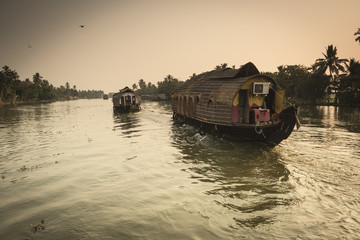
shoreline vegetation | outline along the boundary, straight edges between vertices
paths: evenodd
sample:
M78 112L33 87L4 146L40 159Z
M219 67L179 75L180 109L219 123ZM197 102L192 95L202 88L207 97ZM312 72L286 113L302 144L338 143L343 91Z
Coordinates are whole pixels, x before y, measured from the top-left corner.
M69 99L57 100L44 100L28 101L22 101L8 102L4 102L0 101L0 108L3 105L22 105L26 104L43 103L49 103L59 101L67 101L74 100L78 100L81 98L75 97L70 97Z
M347 106L360 107L360 62L354 58L346 59L340 59L337 55L337 47L330 45L326 48L326 52L322 53L323 57L316 59L314 64L309 67L302 65L284 65L278 66L276 72L260 72L263 74L275 79L284 90L289 101L298 105L324 105ZM183 83L169 74L162 82L158 82L156 87L152 82L147 83L141 78L137 84L133 84L132 89L139 95L150 95L164 94L169 98L170 94L175 88ZM214 71L220 71L229 68L226 62L215 67ZM197 75L194 73L189 79ZM231 68L236 68L234 64Z
M354 58L348 59L339 59L337 55L337 49L334 45L329 45L323 54L323 58L316 59L315 63L309 67L301 65L284 65L278 66L276 72L260 72L263 74L275 79L285 91L289 101L298 105L327 105L360 107L360 62ZM32 81L30 79L20 80L19 76L15 70L11 70L8 66L4 66L0 72L0 105L12 104L35 103L82 99L102 98L105 93L101 90L77 90L76 86L70 87L70 83L66 82L65 86L55 87L46 80L38 73L34 74ZM157 82L157 86L150 82L146 83L143 79L132 85L132 89L140 96L148 96L163 95L165 99L169 99L170 93L183 83L171 75L167 75L163 81ZM226 62L215 67L214 71L222 71L229 68ZM197 75L194 73L189 79Z
M101 90L77 90L76 85L70 88L70 84L66 82L65 86L55 87L51 84L38 73L34 74L32 81L30 79L20 80L19 76L16 71L11 69L7 66L4 66L0 72L0 105L35 103L40 103L58 101L74 100L82 98L88 99L97 98L102 98L104 92Z

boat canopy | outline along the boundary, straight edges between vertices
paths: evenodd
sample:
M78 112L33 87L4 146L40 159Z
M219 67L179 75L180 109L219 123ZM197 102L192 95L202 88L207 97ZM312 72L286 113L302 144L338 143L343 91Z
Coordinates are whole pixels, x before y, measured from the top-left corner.
M131 89L127 87L126 87L122 89L117 93L116 92L113 96L113 102L114 106L136 105L138 104L140 104L140 100L141 101L139 96L135 94L135 92Z
M191 117L198 120L215 124L220 123L226 125L237 123L239 121L233 119L239 117L235 114L234 106L237 112L242 111L248 112L250 108L266 108L271 109L271 113L279 114L285 108L284 97L284 92L280 87L275 80L270 77L260 73L253 63L249 62L238 69L227 68L223 70L215 70L197 75L193 76L177 89L173 91L171 95L173 111L187 117ZM258 94L253 91L255 84L262 85L269 89L269 94ZM240 123L248 123L248 118L240 119Z

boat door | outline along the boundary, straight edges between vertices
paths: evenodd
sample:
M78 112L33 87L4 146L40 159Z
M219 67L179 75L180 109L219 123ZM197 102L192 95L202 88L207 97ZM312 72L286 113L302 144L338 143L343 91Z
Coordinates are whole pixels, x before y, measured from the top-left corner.
M234 98L233 102L232 111L232 122L235 123L247 123L248 121L248 108L249 110L248 103L248 90L240 90L236 95Z

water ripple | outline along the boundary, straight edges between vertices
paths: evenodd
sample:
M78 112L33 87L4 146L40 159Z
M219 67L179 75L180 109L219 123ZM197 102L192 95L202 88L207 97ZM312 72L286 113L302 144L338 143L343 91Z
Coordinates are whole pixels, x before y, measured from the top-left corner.
M356 112L324 107L304 109L299 113L303 126L275 148L268 148L262 144L232 142L209 136L201 136L194 126L173 123L170 103L143 102L142 111L132 114L118 114L113 112L111 101L95 100L75 101L0 107L0 175L1 200L0 205L0 239L65 239L277 239L315 239L360 238L358 231L360 202L360 170L358 162L360 158L360 139ZM46 230L33 235L30 225L40 221L45 218Z

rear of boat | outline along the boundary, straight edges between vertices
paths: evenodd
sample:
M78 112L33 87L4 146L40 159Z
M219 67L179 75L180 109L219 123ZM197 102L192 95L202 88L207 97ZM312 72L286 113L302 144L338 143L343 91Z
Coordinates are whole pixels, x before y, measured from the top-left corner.
M265 141L271 145L275 146L279 144L283 140L288 138L294 129L295 125L297 126L297 130L300 126L300 122L297 113L298 108L295 104L281 111L279 115L280 121L275 131L273 131L271 135L266 138Z

